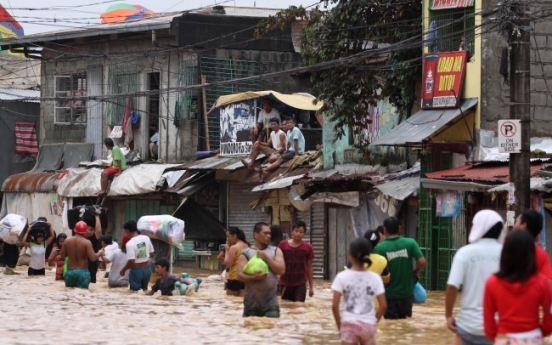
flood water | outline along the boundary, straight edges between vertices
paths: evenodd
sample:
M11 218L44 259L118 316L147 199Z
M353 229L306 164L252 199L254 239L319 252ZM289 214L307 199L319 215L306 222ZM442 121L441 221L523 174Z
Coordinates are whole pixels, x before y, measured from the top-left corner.
M0 344L23 344L27 345L60 344L99 344L103 345L128 344L281 344L340 344L339 338L331 312L331 295L330 282L315 281L315 296L303 303L281 302L281 319L255 318L241 318L242 302L240 298L225 296L222 282L203 282L197 294L190 296L146 296L143 292L133 293L126 289L109 289L102 271L98 272L98 284L91 284L89 290L65 288L62 281L55 282L53 272L47 272L46 277L27 277L26 267L18 267L19 276L0 274L0 316L3 327L0 333ZM427 304L414 307L413 318L408 320L390 321L382 320L378 326L378 344L424 344L439 345L452 343L452 334L446 329L444 319L444 294L440 292L429 292ZM207 277L214 272L177 268L174 273L189 272L191 277Z

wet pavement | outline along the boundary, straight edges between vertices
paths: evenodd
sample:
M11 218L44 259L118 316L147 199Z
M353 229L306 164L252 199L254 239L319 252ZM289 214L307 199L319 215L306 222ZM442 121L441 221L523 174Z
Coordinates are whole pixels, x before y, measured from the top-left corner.
M240 298L225 296L222 282L209 282L204 279L214 272L176 268L175 273L184 270L192 277L204 278L198 293L191 296L146 296L142 292L132 293L126 289L108 289L106 279L101 278L87 290L65 288L62 281L55 282L53 272L47 272L47 277L27 277L25 267L18 267L19 276L0 275L0 307L3 329L0 333L0 345L87 344L109 345L122 344L270 344L340 344L339 338L331 312L331 295L330 282L315 281L315 296L303 303L281 302L281 318L276 320L263 318L241 318L242 302ZM382 320L378 327L378 344L424 344L439 345L452 343L452 334L446 329L444 321L444 294L440 292L429 292L427 304L414 307L413 318L407 320L391 321ZM99 271L98 277L104 273Z

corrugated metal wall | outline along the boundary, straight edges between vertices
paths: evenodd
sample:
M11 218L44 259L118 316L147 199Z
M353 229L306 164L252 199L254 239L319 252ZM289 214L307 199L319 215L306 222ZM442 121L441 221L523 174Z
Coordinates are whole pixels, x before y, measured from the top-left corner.
M266 213L265 213L260 209L252 210L249 204L257 200L260 196L260 194L251 192L255 185L230 182L229 184L228 199L228 226L234 226L238 227L244 231L246 238L250 244L253 244L253 228L255 223L260 222L266 222L268 218Z
M325 203L314 203L311 209L310 238L310 242L314 248L315 258L313 261L313 271L314 278L321 279L327 279L327 269L326 262L327 264L326 250L327 246L326 241L326 224Z
M94 143L94 155L93 159L102 159L102 130L103 128L102 123L103 109L102 102L91 99L88 102L88 122L86 128L86 142L90 143ZM87 86L88 96L103 96L103 66L92 66L87 69Z

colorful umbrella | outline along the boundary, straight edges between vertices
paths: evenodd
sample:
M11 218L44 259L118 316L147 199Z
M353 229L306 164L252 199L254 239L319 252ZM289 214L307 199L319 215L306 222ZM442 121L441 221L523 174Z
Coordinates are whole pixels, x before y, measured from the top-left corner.
M20 37L24 35L24 31L22 26L15 20L5 8L0 5L0 39L6 39ZM0 50L1 53L9 53L9 51L5 50ZM19 53L14 55L20 55Z
M145 18L149 18L154 17L158 14L148 9L147 9L140 5L133 5L122 3L109 6L106 11L100 16L102 23L108 23L135 20Z

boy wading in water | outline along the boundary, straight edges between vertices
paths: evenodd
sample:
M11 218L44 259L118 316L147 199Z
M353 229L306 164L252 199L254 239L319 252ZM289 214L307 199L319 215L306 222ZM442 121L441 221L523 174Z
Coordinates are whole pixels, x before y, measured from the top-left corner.
M280 278L280 282L282 286L282 299L285 300L304 302L306 298L306 286L307 280L309 285L309 295L311 298L314 294L313 285L313 273L312 262L314 258L314 253L312 245L303 241L306 230L306 225L303 221L299 221L293 225L292 232L292 239L281 241L278 247L282 250L286 267L285 272Z
M163 296L172 296L175 288L175 283L180 282L184 283L188 285L186 292L186 294L190 293L194 290L198 291L197 290L197 285L188 279L180 278L176 276L169 274L170 263L167 259L163 258L156 261L155 266L155 272L158 277L155 284L153 285L151 290L147 292L147 295L152 295L160 290Z

